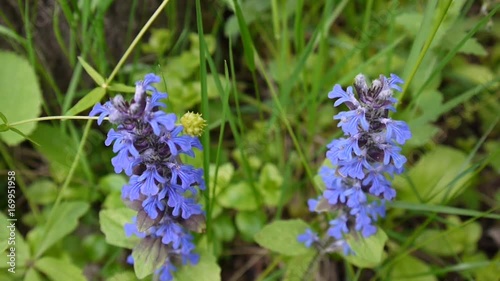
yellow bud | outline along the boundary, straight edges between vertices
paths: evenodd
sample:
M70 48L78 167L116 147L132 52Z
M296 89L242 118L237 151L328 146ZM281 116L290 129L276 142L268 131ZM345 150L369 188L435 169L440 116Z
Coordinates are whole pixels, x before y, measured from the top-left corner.
M203 131L206 126L206 121L202 118L201 114L191 112L187 112L181 117L180 121L182 125L184 128L184 133L185 133L192 136L200 136L203 132Z

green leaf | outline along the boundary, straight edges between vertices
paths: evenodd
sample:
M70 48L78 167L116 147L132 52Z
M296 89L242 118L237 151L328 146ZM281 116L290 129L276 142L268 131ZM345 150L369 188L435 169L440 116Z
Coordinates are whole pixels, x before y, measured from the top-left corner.
M197 265L193 265L189 264L181 267L174 275L176 281L221 281L221 270L217 262L215 257L211 254L204 251L200 253L200 259Z
M255 210L259 207L255 198L255 193L249 183L245 182L240 182L235 184L232 184L225 188L217 197L217 199L220 205L227 208L231 208L242 211L248 211Z
M73 116L78 114L92 107L103 98L106 93L105 89L101 87L96 87L98 88L95 88L86 95L75 104L72 108L67 111L65 115L68 116Z
M394 184L398 190L398 198L403 201L414 202L419 202L419 201L431 203L442 203L457 196L462 191L464 186L473 175L469 172L464 172L469 166L466 162L468 157L462 152L452 148L439 146L421 157L417 164L408 171L407 175L408 179L400 176L395 177Z
M127 93L134 93L136 88L125 84L119 83L111 83L107 88L109 91Z
M133 249L132 254L134 261L134 269L137 277L141 279L151 274L161 267L164 263L168 255L168 247L161 242L161 238L146 237L146 238L141 239L140 243Z
M28 269L24 277L24 281L42 281L44 280L36 270L36 269L32 267Z
M1 231L0 234L0 252L2 252L9 247L8 246L9 231ZM1 213L0 214L0 221L1 225L5 226L9 224L6 217L3 212Z
M16 128L11 126L8 128L13 132L21 136L25 139L26 139L31 142L34 143L34 144L39 146L39 144L38 143L34 141L25 134Z
M211 184L216 182L215 191L215 195L217 195L226 187L227 187L231 180L233 176L234 172L234 167L232 163L228 162L221 165L217 166L213 164L210 165L209 177L211 180ZM215 174L217 168L217 177L215 182L214 178L215 180Z
M312 250L307 248L304 244L298 242L297 239L298 235L302 234L309 227L303 220L277 220L267 225L259 232L254 237L256 242L263 247L276 252L289 256L296 256L305 254Z
M222 214L213 221L213 229L215 236L216 237L221 240L227 242L231 241L234 239L235 233L236 231L231 218L228 214Z
M8 122L8 121L5 115L1 112L0 113L0 117L4 123L5 124L9 123Z
M422 249L429 253L441 256L453 256L463 252L470 253L474 253L477 248L477 244L482 234L482 229L480 224L476 222L469 223L464 225L458 216L448 216L446 219L447 223L447 230L438 230L430 229L426 230L419 235L416 240L416 244L425 243L422 248Z
M37 78L34 70L27 60L13 53L0 51L0 60L2 63L0 70L0 98L2 105L2 112L9 121L11 123L35 118L39 116L41 112L42 96ZM7 131L0 134L0 138L9 145L16 145L26 138L12 131ZM25 135L30 135L36 127L37 122L31 122L14 127Z
M76 155L77 147L73 139L67 135L61 130L59 128L53 127L47 124L39 124L34 133L33 131L32 138L41 145L34 147L39 152L48 160L50 171L56 182L62 182L67 175L72 164L72 160ZM79 164L74 174L80 174L82 170Z
M149 39L147 43L142 43L142 50L146 53L151 53L155 54L159 56L163 55L172 45L172 39L173 35L171 30L164 28L151 29L151 34Z
M136 215L135 211L128 208L122 208L118 209L101 210L99 213L99 218L101 231L105 234L105 236L107 243L124 248L132 249L139 242L139 238L135 236L127 237L124 230L124 225L127 223L132 223L132 218Z
M52 246L74 230L78 225L78 219L86 213L89 207L89 204L85 202L62 202L56 209L52 211L53 216L49 218L46 224L41 228L40 233L45 234L38 238L42 240L40 241L38 249L35 251L38 258L40 256Z
M431 272L431 268L427 264L416 258L409 255L406 255L395 263L386 280L394 280L417 281L437 281L437 278L429 272ZM410 277L414 275L416 277Z
M466 24L462 23L457 23L452 25L448 32L443 35L442 42L440 45L443 49L447 50L451 50L458 44L467 36L468 28L469 28ZM465 41L458 51L462 53L467 54L479 56L485 56L488 54L484 47L473 37ZM477 24L477 22L474 23Z
M6 124L0 124L0 132L5 132L9 130L11 128Z
M29 267L28 261L29 263L31 260L31 255L30 248L27 242L24 238L19 231L16 231L16 257L17 255L16 263L17 267L21 268L25 267Z
M293 257L288 261L283 281L310 281L314 280L314 274L317 266L318 256L320 254L314 251L310 251L305 254Z
M36 203L42 205L46 205L54 202L58 194L58 190L56 184L49 180L44 179L32 183L27 190L27 195L33 203Z
M99 179L99 185L98 183L100 190L101 190L105 193L121 193L122 187L128 183L128 182L127 178L123 175L119 174L109 174Z
M383 230L379 228L376 234L366 238L360 236L356 238L354 235L350 235L347 237L347 241L351 248L354 254L348 255L344 258L349 262L359 267L364 268L373 268L379 265L383 261L384 246L388 238L386 234Z
M429 253L440 256L453 256L460 253L464 250L464 245L461 244L462 240L462 235L457 232L452 232L448 234L445 234L444 231L429 229L430 230L425 230L417 237L416 242L418 244L425 243L422 248L424 250Z
M57 281L66 281L70 280L75 281L85 281L87 280L83 274L82 270L67 260L63 260L50 257L43 257L35 262L35 268L46 275L50 280Z
M117 273L110 277L105 280L107 281L137 281L137 279L134 273L135 272L127 271L125 272L121 272Z
M244 239L248 241L252 241L255 234L262 229L266 221L266 215L261 211L241 211L236 214L235 222L238 229Z
M16 268L16 272L20 269L27 267L27 261L29 261L31 256L29 246L20 232L16 228L15 235L15 240L9 240L10 232L8 228L5 228L9 231L2 231L2 237L0 237L2 242L1 248L5 249L0 250L1 255L0 256L0 268L9 268L10 257L6 256L10 253L11 248L15 248L15 257L16 259L15 264ZM6 221L6 217L0 218L0 222L7 226L11 223ZM5 238L3 237L3 233L5 233ZM11 243L14 243L11 241L15 241L15 245Z
M486 83L495 79L495 75L492 69L488 67L480 65L468 64L463 65L459 66L453 68L454 74L477 85L486 84Z
M275 165L270 163L266 163L262 169L259 178L259 191L266 205L271 206L276 206L279 202L281 195L281 186L283 182L283 178L281 173Z
M102 86L104 83L105 85L105 79L92 67L80 56L79 55L78 59L81 64L87 73L94 81L97 85Z

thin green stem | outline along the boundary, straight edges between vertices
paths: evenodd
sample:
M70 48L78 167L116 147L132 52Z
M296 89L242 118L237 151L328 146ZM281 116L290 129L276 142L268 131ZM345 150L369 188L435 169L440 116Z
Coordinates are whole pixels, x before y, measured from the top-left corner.
M448 1L447 5L439 17L431 32L431 33L424 45L420 53L416 63L413 68L406 80L403 87L402 93L399 100L403 101L403 99L407 90L418 70L433 41L434 37L435 37L440 26L446 16L448 9L450 6L452 1Z
M164 0L151 17L142 28L132 42L125 52L124 54L119 61L106 81L107 84L110 84L118 72L118 71L122 66L130 55L133 50L139 42L143 36L167 4L170 0Z
M59 192L52 208L49 214L47 222L49 222L54 215L55 209L56 211L62 199L63 195L68 187L73 177L73 175L78 165L81 156L83 152L88 135L92 124L92 120L88 120L83 132L83 133L76 155L68 172L68 174ZM46 232L48 228L44 228L44 235L41 236L46 238ZM43 253L39 251L36 255L36 259Z
M30 119L28 119L16 122L10 123L7 125L12 126L16 126L28 123L41 121L54 120L96 120L100 117L79 116L48 116L46 117L41 117ZM104 119L107 120L107 118Z
M263 75L266 82L269 86L270 92L280 117L288 132L290 136L301 161L306 172L306 174L310 181L315 187L314 180L314 176L308 162L308 160L305 155L295 134L289 120L288 120L284 109L282 105L279 101L277 94L267 74L260 57L257 52L255 54L255 59L256 65Z

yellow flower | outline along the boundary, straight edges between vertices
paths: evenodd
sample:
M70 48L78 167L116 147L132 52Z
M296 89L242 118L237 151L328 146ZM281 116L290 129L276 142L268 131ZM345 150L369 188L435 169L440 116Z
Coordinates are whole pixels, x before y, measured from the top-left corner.
M204 129L206 126L206 122L199 113L187 112L181 117L180 121L182 125L184 128L184 132L189 135L194 136L199 136L203 133Z

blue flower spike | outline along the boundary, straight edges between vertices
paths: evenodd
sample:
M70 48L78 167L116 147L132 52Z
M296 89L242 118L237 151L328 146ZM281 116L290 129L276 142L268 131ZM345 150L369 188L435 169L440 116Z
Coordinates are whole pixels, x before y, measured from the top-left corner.
M203 148L198 138L202 133L206 123L199 114L189 113L184 117L179 119L183 121L179 125L177 115L162 111L166 106L161 100L166 98L168 94L159 92L152 84L160 82L160 77L153 74L147 74L143 80L136 82L136 89L132 100L127 102L120 94L103 104L96 103L89 116L99 115L98 124L101 125L105 117L117 127L108 131L108 136L105 142L106 147L111 145L116 156L111 160L116 173L125 172L130 178L129 183L122 187L122 199L138 213L131 223L126 225L124 230L128 236L134 235L142 239L141 243L147 246L162 247L159 252L168 253L162 259L162 266L155 271L155 280L166 281L173 280L173 274L179 267L188 263L196 264L200 258L194 251L195 247L191 231L204 232L205 217L201 205L196 202L197 191L205 188L202 170L181 162L179 155L184 154L194 157L193 147L200 150ZM133 264L135 260L130 256L128 262ZM397 134L396 127L391 134ZM186 118L195 121L185 122Z
M334 167L323 166L319 173L326 187L319 199L312 199L308 201L309 209L313 212L332 212L335 216L329 223L330 227L322 239L310 229L298 236L298 241L304 244L308 247L315 246L323 252L342 252L346 254L353 254L346 240L346 235L359 233L365 238L373 235L377 232L376 221L385 216L385 202L395 199L396 192L391 186L390 180L394 174L403 173L403 167L407 160L404 156L400 154L402 145L412 137L409 127L404 121L394 120L389 117L389 112L395 112L395 105L397 101L393 96L393 90L402 91L400 85L404 81L395 74L391 74L389 78L381 75L368 86L364 75L358 74L353 85L344 90L338 83L327 96L335 100L334 107L344 105L349 109L334 116L343 132L344 136L329 143L327 147L326 157ZM353 92L354 87L357 97Z

